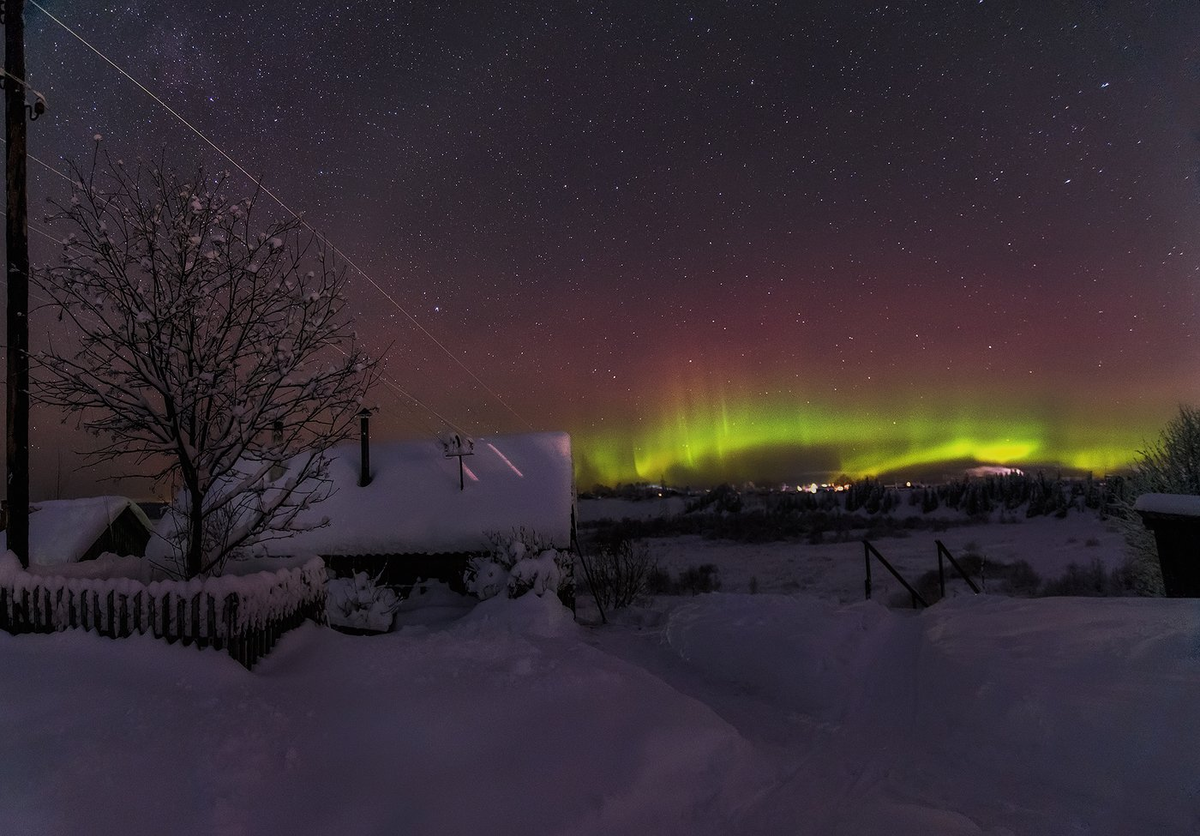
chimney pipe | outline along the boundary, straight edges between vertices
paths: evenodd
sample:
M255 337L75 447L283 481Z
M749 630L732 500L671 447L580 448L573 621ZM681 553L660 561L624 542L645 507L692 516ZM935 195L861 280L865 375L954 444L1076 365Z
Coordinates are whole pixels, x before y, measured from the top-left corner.
M278 456L282 454L283 432L283 425L282 421L277 419L273 422L272 429L272 442L274 455ZM281 478L286 471L282 458L277 460L271 467L268 478L273 482Z
M371 483L371 475L369 457L369 426L370 410L364 407L358 414L360 421L360 457L361 465L358 485L363 488Z

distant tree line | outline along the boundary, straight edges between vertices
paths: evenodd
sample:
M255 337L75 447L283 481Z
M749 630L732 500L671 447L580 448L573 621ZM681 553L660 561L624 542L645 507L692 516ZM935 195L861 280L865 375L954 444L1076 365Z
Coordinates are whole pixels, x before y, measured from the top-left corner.
M1070 509L1092 509L1104 517L1123 494L1120 480L1105 482L1093 479L1068 479L1043 473L1015 474L965 478L934 486L895 487L871 477L850 482L844 491L821 490L814 492L746 491L723 484L705 493L686 498L684 513L644 519L600 520L581 525L595 540L693 535L746 542L805 540L812 544L901 535L914 530L941 531L973 522L999 511L1000 521L1014 521L1019 517L1066 516ZM902 506L920 507L922 514L898 514ZM955 511L952 515L932 513L940 508Z
M878 479L867 478L853 482L845 492L844 508L848 512L863 511L868 514L888 513L904 502L911 506L920 506L923 513L930 513L941 507L952 509L974 517L1000 510L1014 513L1021 510L1026 517L1049 515L1064 517L1070 509L1094 509L1104 515L1111 510L1112 494L1110 486L1089 476L1082 480L1047 476L1043 471L1035 474L1015 473L952 480L944 484L900 489L884 485Z

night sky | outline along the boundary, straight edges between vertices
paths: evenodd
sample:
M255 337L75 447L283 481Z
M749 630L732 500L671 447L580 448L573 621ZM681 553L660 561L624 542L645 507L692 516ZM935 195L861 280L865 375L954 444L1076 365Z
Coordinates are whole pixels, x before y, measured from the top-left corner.
M818 481L839 473L925 474L971 462L1061 466L1104 473L1123 465L1200 386L1196 283L1200 278L1200 3L1184 2L686 3L437 3L157 0L126 3L38 0L202 131L322 231L426 330L353 270L349 286L361 338L387 356L385 375L424 406L380 386L375 437L427 437L451 424L479 434L537 428L572 432L580 486L638 479L698 484L720 480ZM27 8L29 83L46 94L51 112L30 126L30 153L61 169L65 158L88 158L96 132L115 158L165 153L178 167L231 167L159 105L34 7ZM88 474L62 476L60 448L86 449L87 436L42 411L34 428L34 498L83 485ZM40 231L45 197L64 195L66 184L31 161L31 215ZM53 258L54 246L32 234L33 262ZM51 333L58 323L43 313L32 330Z

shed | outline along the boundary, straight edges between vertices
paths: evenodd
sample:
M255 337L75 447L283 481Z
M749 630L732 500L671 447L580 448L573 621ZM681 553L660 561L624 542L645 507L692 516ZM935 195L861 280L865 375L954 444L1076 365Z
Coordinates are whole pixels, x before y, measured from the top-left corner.
M1147 493L1138 497L1133 509L1140 514L1144 524L1154 534L1167 597L1200 597L1200 496L1190 495Z
M331 495L305 512L298 522L314 526L327 518L327 524L286 538L266 541L262 547L272 555L320 554L334 574L364 571L383 575L387 583L410 584L417 578L438 578L461 590L463 568L470 557L488 552L494 535L506 536L525 528L552 547L565 550L571 548L575 525L575 495L570 435L548 432L479 437L461 460L439 440L395 441L372 444L366 457L368 473L362 473L366 440L336 446L328 452Z
M52 566L94 559L104 553L143 556L154 526L134 500L118 496L102 496L80 499L43 501L31 504L29 520L30 565ZM6 532L0 532L0 550L7 548Z

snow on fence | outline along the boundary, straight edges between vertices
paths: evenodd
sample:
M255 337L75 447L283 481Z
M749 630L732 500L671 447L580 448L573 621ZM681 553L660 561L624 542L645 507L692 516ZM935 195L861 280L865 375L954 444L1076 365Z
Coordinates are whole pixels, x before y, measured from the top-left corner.
M68 629L83 629L116 639L136 634L147 635L173 643L223 649L249 669L271 650L280 637L309 618L322 623L325 616L325 567L320 557L290 568L244 575L182 581L157 581L147 584L131 579L71 578L31 574L23 569L12 552L0 557L0 628L12 634L57 632Z

